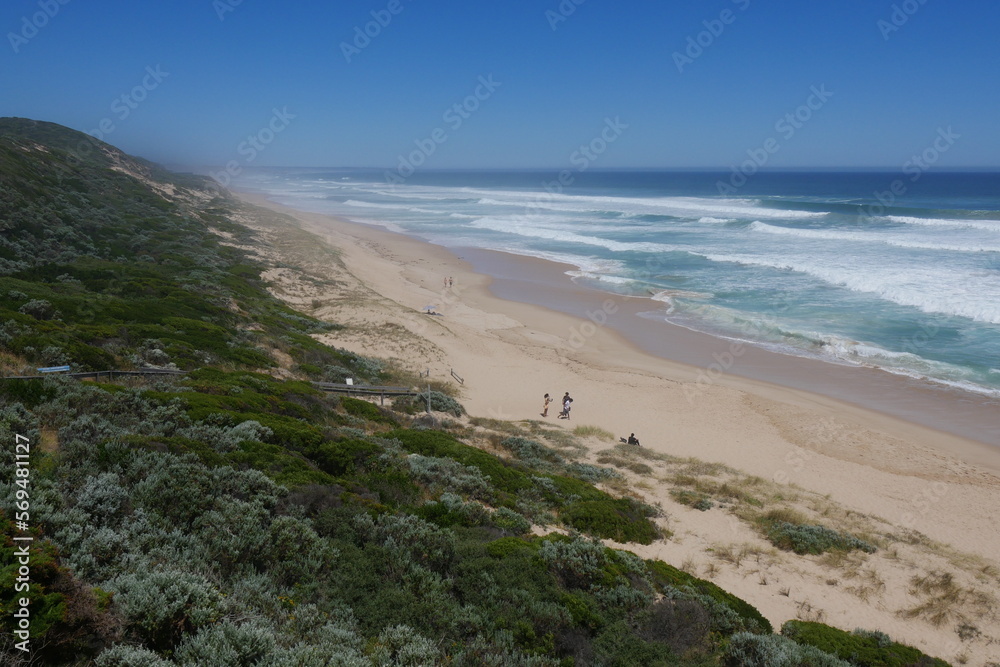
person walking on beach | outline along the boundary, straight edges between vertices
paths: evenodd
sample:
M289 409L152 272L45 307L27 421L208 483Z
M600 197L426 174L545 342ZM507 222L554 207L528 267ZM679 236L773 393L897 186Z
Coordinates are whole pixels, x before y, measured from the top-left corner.
M547 417L547 411L548 413L549 406L552 401L549 394L545 393L543 401L543 410L540 416Z
M568 390L564 395L562 400L563 408L562 412L559 414L559 418L570 419L570 414L571 404L573 400L570 396Z

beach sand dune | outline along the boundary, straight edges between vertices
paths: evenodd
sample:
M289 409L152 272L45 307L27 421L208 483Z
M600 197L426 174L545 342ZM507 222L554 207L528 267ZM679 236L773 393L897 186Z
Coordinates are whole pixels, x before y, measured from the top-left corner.
M347 326L320 337L329 344L363 354L395 359L413 372L427 369L436 381L462 377L461 400L471 415L506 420L543 420L556 427L596 426L617 436L609 439L589 438L593 458L633 431L640 438L651 472L630 476L633 491L649 501L661 503L667 516L661 522L674 536L647 546L622 546L645 557L659 558L710 579L757 606L778 627L787 619L819 620L846 629L876 629L946 660L982 664L1000 660L1000 561L1000 456L995 448L814 394L720 372L707 383L698 368L649 355L585 313L598 313L609 297L596 292L572 297L590 305L579 317L494 296L489 280L449 250L386 230L281 207L255 195L240 195L245 201L291 216L298 226L322 239L338 256L324 265L323 254L298 254L303 269L327 282L305 282L292 271L268 274L275 293L311 313ZM748 523L718 507L705 513L678 503L671 492L689 457L726 467L715 476L769 498L785 498L818 522L847 526L880 538L884 547L870 557L857 551L840 560L778 552ZM567 390L575 398L570 420L557 420L558 402L541 418L542 396L547 392L557 401ZM523 258L503 258L526 275L563 271L556 265ZM279 252L291 252L295 247L276 225L265 232ZM422 312L431 303L442 316Z

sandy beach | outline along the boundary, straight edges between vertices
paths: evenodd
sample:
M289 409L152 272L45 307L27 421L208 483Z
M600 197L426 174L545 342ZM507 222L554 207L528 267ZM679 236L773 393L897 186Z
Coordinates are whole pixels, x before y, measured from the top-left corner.
M260 196L242 194L244 201L288 215L336 251L344 268L304 267L327 282L303 281L292 269L275 269L266 276L276 294L319 317L345 325L344 330L322 336L330 345L397 361L414 372L427 369L436 381L461 377L460 400L471 415L508 420L544 420L569 428L590 424L622 437L635 432L647 452L722 464L760 479L761 485L799 498L804 511L846 522L861 522L892 542L862 562L833 564L827 559L774 551L751 526L718 509L703 513L674 501L663 473L632 478L635 493L664 507L662 523L674 536L646 547L628 546L642 556L661 559L712 580L757 606L778 627L787 619L819 620L846 629L876 629L948 661L983 665L1000 659L996 602L1000 593L1000 528L995 517L1000 509L1000 450L980 439L948 433L810 391L815 375L804 359L774 369L764 352L691 332L688 348L702 351L687 364L667 360L616 329L615 322L648 308L648 301L606 294L572 284L559 264L479 250L457 253L387 230L281 207ZM943 586L921 585L941 573L950 575L952 606L937 616L919 611L921 603L946 596ZM556 420L556 404L541 418L542 396L547 392L556 400L568 391L574 398L571 420ZM875 393L885 393L895 377L883 384L862 374L860 384ZM613 447L615 440L589 439L595 452ZM982 406L972 408L970 420L983 419ZM865 404L848 386L844 398ZM540 305L559 302L565 312ZM487 266L496 279L475 270ZM424 314L430 304L441 316Z

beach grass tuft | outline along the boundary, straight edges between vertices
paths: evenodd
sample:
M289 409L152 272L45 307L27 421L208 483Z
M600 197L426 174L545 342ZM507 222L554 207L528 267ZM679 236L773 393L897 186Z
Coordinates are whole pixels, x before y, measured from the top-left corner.
M572 432L574 436L585 438L590 437L607 440L612 440L615 438L614 434L602 428L591 425L582 425L574 428Z

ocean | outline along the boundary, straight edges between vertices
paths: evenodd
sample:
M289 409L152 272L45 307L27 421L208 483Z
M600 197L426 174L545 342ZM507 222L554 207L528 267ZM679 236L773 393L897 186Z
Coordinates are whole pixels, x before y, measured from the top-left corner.
M385 171L340 169L248 169L233 182L236 188L262 194L283 205L385 227L447 247L492 249L571 264L574 281L614 293L649 297L649 308L639 316L793 355L820 359L834 364L868 366L978 394L1000 397L1000 174L943 172L761 172L744 179L729 173L662 171L419 171L406 178L387 179Z

